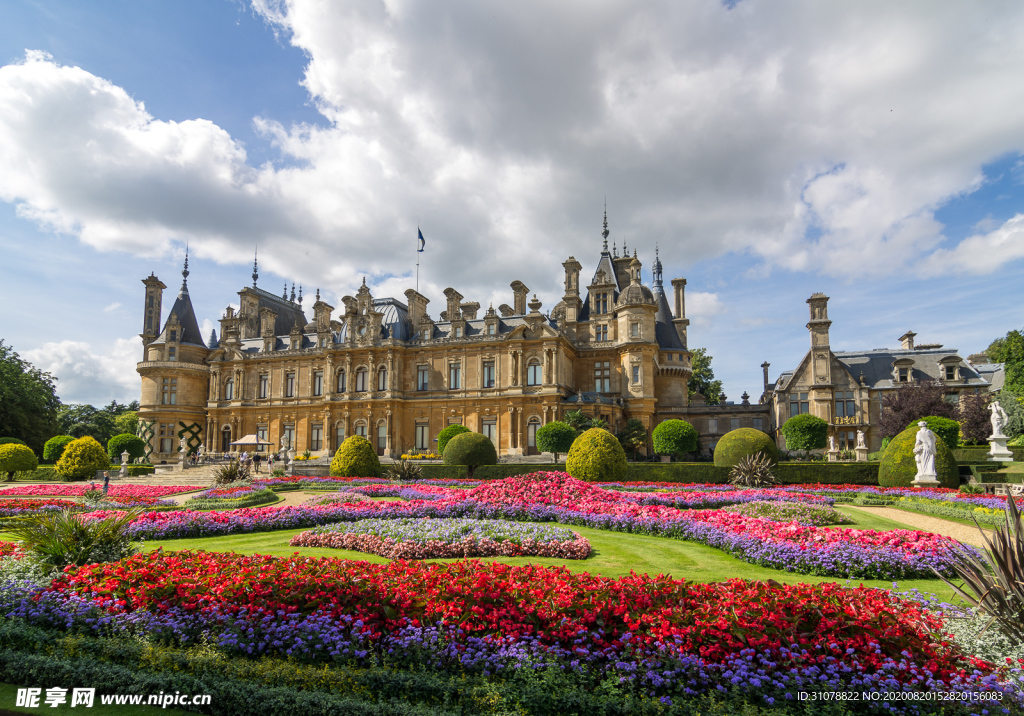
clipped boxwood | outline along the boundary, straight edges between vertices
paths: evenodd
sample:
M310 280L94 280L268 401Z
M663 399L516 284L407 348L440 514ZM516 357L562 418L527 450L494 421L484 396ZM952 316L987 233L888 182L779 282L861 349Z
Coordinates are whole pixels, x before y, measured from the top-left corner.
M14 472L33 471L38 467L38 461L33 451L27 446L14 443L0 445L0 473L6 473L7 480L14 480Z
M456 435L447 442L443 455L445 465L466 465L468 473L471 477L475 468L479 466L497 464L497 452L491 439L481 433L467 432Z
M536 443L540 452L554 453L554 461L557 462L559 454L568 452L577 436L576 429L563 421L552 421L539 428L536 432Z
M914 453L914 448L919 427L914 425L892 438L883 455L878 472L878 485L885 487L902 487L911 486L917 473L917 466ZM937 477L941 487L956 488L960 485L959 470L954 456L941 437L937 435L936 444L936 457L935 462Z
M18 438L10 437L4 437L0 439L0 445L12 444L25 445L27 444Z
M928 416L913 421L906 429L914 428L916 434L918 427L917 422L924 421L927 425L927 427L940 437L947 447L951 450L957 449L959 445L960 435L960 426L958 422L949 418L934 416Z
M330 466L330 475L346 477L379 477L381 473L381 467L379 459L372 445L366 438L359 435L352 435L345 440L335 454Z
M66 480L83 480L94 477L96 472L100 470L108 470L110 466L107 454L99 442L90 436L86 436L77 439L67 444L63 453L56 465L57 472Z
M627 472L627 463L625 453L618 439L609 432L601 428L591 428L577 438L570 449L566 461L566 471L575 478L587 481L619 481L624 479Z
M670 419L659 423L654 429L652 435L654 451L659 454L678 456L696 451L698 447L699 437L697 430L688 422L680 419Z
M761 452L765 453L773 464L778 462L779 455L778 450L772 438L762 431L752 428L740 428L726 433L716 445L714 453L714 465L721 467L734 467L739 461L748 456Z
M65 435L59 435L51 438L45 443L43 450L43 461L52 464L56 462L62 455L66 446L75 439L73 436Z
M821 449L826 447L829 424L821 418L808 414L801 414L790 417L780 429L785 437L787 450L812 450Z
M129 461L144 457L146 444L142 439L132 434L125 433L111 437L107 445L107 452L112 464L120 464L122 454L126 449L129 454Z
M457 435L472 432L467 428L460 424L451 424L445 428L438 434L437 443L437 453L443 455L445 448L450 440Z
M421 471L424 479L437 480L446 480L463 479L467 478L467 471L466 466L429 463L420 465Z

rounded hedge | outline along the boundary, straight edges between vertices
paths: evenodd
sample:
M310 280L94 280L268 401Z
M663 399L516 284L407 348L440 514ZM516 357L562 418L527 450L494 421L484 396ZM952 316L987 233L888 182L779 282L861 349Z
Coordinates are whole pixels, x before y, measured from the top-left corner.
M0 439L0 445L10 444L27 445L25 442L17 438L11 437L4 437Z
M621 480L627 472L626 455L619 441L609 432L601 428L591 428L579 436L572 445L567 456L566 469L569 474L578 479L588 481L614 481Z
M699 439L698 431L687 421L676 419L671 419L659 423L654 429L652 435L654 451L659 454L673 455L677 456L697 451Z
M783 425L781 430L785 438L787 450L814 450L824 448L827 444L829 426L828 422L816 416L808 414L801 414L790 417Z
M482 465L497 465L497 452L491 439L481 433L467 432L456 435L448 441L443 454L443 460L446 465L466 465L470 476L475 468Z
M760 430L752 428L740 428L726 433L717 444L714 453L714 464L718 467L733 467L744 458L763 451L773 465L778 462L779 454L775 443L770 436Z
M960 424L955 420L948 418L936 416L927 416L913 421L906 429L914 428L916 434L918 427L917 423L921 421L926 422L928 428L941 438L947 447L951 450L957 449L960 441Z
M883 454L879 466L878 477L879 485L885 487L903 487L912 486L917 469L914 451L918 429L916 424L891 439ZM960 482L958 467L952 452L941 437L937 435L935 467L940 487L957 488Z
M107 447L107 452L111 462L120 465L122 452L127 450L129 454L129 462L136 459L144 457L146 444L143 440L135 435L127 433L112 436L108 442Z
M99 442L90 436L86 436L77 439L67 444L62 455L56 464L56 471L66 480L82 480L94 477L96 472L100 470L108 470L110 466L107 454Z
M49 463L55 463L62 455L66 446L75 439L73 436L65 435L59 435L51 438L44 444L43 453L43 461Z
M560 453L567 453L571 447L577 436L577 430L567 423L559 421L552 421L539 428L536 432L536 440L537 448L542 452L554 453L556 457Z
M333 457L330 468L331 476L354 477L381 477L381 467L379 459L372 445L364 436L354 435L347 438L342 444Z
M12 479L15 472L35 470L38 466L38 461L33 451L25 445L14 443L0 445L0 473L7 473L8 477Z
M443 455L445 448L450 440L457 435L472 432L461 424L451 424L445 428L438 434L437 443L437 453Z

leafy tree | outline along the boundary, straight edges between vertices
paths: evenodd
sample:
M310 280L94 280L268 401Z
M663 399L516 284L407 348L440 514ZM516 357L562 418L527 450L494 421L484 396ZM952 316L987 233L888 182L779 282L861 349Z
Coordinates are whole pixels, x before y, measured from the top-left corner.
M575 429L578 435L591 428L591 421L590 417L583 413L582 409L576 409L578 410L565 412L563 416L563 421Z
M945 399L945 385L935 381L924 381L914 384L904 384L882 398L881 413L878 426L882 437L894 437L904 431L908 425L927 416L956 418L957 407Z
M471 478L476 467L483 465L496 465L498 459L497 452L491 439L482 434L468 431L454 436L446 445L443 456L444 465L467 465L467 474Z
M112 464L120 464L122 453L127 450L129 454L129 461L143 457L145 453L146 443L140 438L133 434L126 433L113 436L107 444L107 452Z
M36 470L38 463L36 456L28 446L16 444L5 444L0 447L0 473L6 473L7 479L12 481L15 472Z
M89 404L69 404L60 413L61 431L76 438L90 436L105 445L113 435L129 432L135 435L135 431L123 430L118 427L117 420L125 415L135 414L135 428L137 429L137 412L139 405L137 401L122 405L115 400L100 410ZM131 426L132 418L127 416L123 421L127 426Z
M951 450L956 449L959 445L960 424L955 420L943 417L931 416L926 416L914 421L906 427L907 430L914 429L915 433L919 430L918 422L925 422L928 428L944 441L942 442Z
M989 345L984 352L990 361L994 363L1000 363L1004 362L1005 352L1005 338L995 338Z
M694 452L698 449L699 437L697 430L687 421L675 419L671 419L659 423L653 431L652 436L655 453L677 456Z
M965 444L985 444L991 431L988 407L990 396L983 394L972 395L966 394L961 396L958 414L960 429Z
M63 453L56 464L56 470L65 480L86 479L95 475L96 471L109 469L109 461L105 450L97 441L90 436L85 436L67 444Z
M786 439L786 449L791 450L812 450L824 448L827 444L828 426L827 421L809 414L801 414L790 417L784 424L781 429Z
M568 452L577 436L577 432L573 427L562 421L551 421L537 430L536 435L537 448L543 452L549 452L554 454L554 460L557 464L559 454Z
M647 442L647 431L642 421L635 418L630 418L623 426L616 436L625 451L631 452L635 462L639 449L645 446Z
M998 400L1002 408L1006 411L1008 419L1003 432L1012 439L1024 435L1024 395L1018 394L1004 388L999 392ZM991 426L986 415L986 441Z
M692 373L688 385L689 396L699 393L705 397L706 405L717 405L721 403L722 389L721 381L715 379L713 370L711 366L712 356L707 355L705 347L692 350Z
M0 340L0 435L20 438L38 454L48 439L58 432L58 413L61 403L56 393L55 378L48 373L41 371L20 358L18 354Z
M114 428L117 434L127 434L136 435L138 431L138 413L134 410L126 410L116 417L114 421Z
M598 429L590 429L575 441L567 456L566 471L575 478L586 481L617 481L624 477L628 468L624 451L619 441L606 430Z
M43 460L48 463L54 463L59 459L68 443L72 442L76 438L66 435L59 435L51 438L45 443L43 451Z
M1017 395L1024 395L1024 335L1019 331L1015 330L1009 332L1004 339L1000 362L1004 363L1005 377L1004 387Z

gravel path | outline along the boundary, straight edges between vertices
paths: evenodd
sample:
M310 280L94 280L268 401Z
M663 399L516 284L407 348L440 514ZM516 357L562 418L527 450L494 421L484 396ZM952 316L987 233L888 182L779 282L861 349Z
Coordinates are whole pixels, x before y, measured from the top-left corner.
M843 505L856 510L860 510L902 523L920 530L951 537L961 542L983 548L986 546L984 540L975 526L970 526L928 515L915 513L886 507L876 507Z
M276 494L281 500L271 505L261 505L272 507L282 507L286 506L299 505L311 496L317 494L326 494L322 492L310 493L299 491L289 491ZM190 494L176 495L164 498L175 502L182 506L186 500L194 496L197 493L188 493Z

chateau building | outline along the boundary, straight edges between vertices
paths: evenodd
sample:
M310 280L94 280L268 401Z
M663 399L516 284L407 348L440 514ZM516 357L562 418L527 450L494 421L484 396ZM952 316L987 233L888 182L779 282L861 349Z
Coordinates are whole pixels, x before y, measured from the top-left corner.
M986 372L960 356L957 350L937 344L915 344L916 333L909 331L900 337L901 348L834 352L830 347L828 308L829 297L816 292L807 301L811 313L808 324L811 348L796 369L783 372L773 384L768 383L767 362L764 366L765 391L760 402L771 406L772 424L779 447L786 447L781 427L791 415L809 413L830 422L830 432L838 449L854 449L856 442L856 431L863 431L869 451L880 451L882 438L876 427L880 418L882 398L901 386L932 380L945 385L947 398L954 402L964 393L987 392L993 388L989 378L997 366Z
M339 313L316 294L310 322L303 309L301 289L278 296L259 288L255 261L252 286L239 290L239 310L228 307L220 321L220 337L203 341L189 295L187 256L181 289L162 327L160 323L163 283L153 275L142 281L146 287L141 375L140 429L156 462L175 461L181 436L191 448L229 451L229 442L253 433L280 447L331 453L349 434L365 435L382 455L435 451L437 434L449 424L460 423L491 438L502 455L536 453L536 430L576 408L605 420L614 432L627 419L639 418L649 431L664 418L686 418L703 434L706 448L731 427L768 428L768 408L762 405L718 406L690 405L688 388L691 366L685 311L685 278L672 279L672 304L663 287L662 265L656 251L650 288L642 283L638 254L609 248L606 216L603 246L589 285L580 287L581 264L571 255L563 264L564 296L547 315L522 281L511 282L511 303L486 309L449 287L437 321L428 314L429 300L414 289L405 290L405 300L374 297L364 281L354 296L344 296Z

